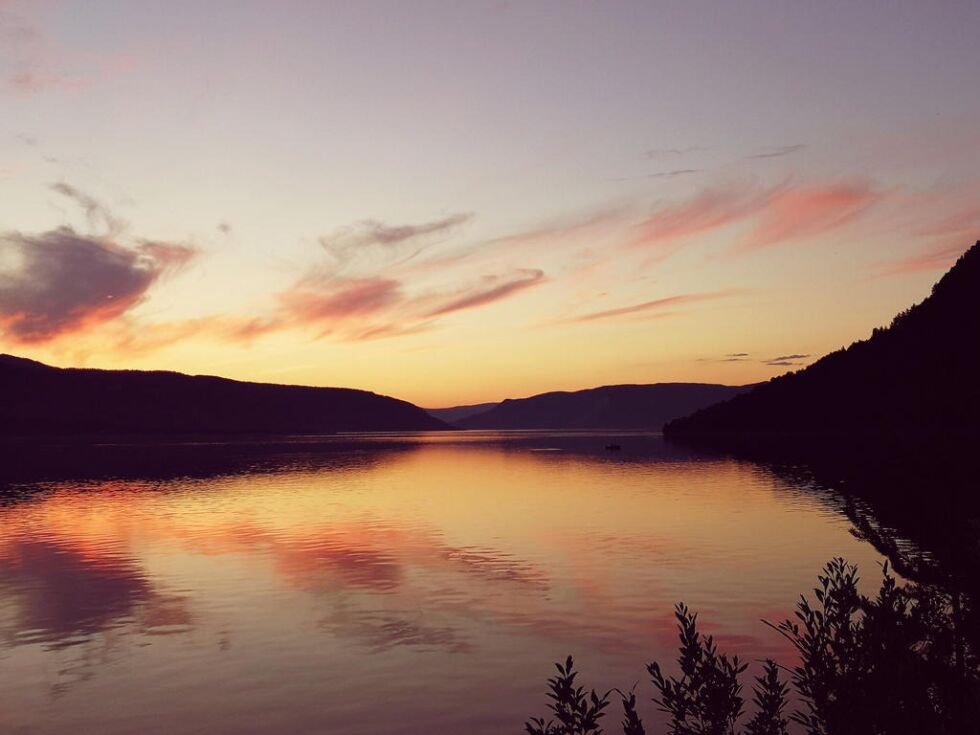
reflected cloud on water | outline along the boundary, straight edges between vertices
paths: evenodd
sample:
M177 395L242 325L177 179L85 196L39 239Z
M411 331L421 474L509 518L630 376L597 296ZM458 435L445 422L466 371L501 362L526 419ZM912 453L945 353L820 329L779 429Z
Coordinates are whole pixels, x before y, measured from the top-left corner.
M848 525L830 506L754 465L672 451L655 436L615 436L623 451L606 453L607 436L516 434L306 439L288 443L70 449L32 484L28 459L0 474L15 491L0 509L0 660L17 671L0 694L8 699L17 680L25 683L13 720L21 723L63 712L103 733L125 733L135 726L126 717L98 711L66 693L108 686L160 719L140 727L151 735L204 725L173 703L204 697L209 682L219 676L225 696L207 727L216 732L248 732L252 722L240 714L258 703L292 712L289 727L303 731L302 714L323 704L352 713L363 732L394 733L407 721L464 727L465 713L452 710L452 691L484 688L490 700L513 702L515 724L537 697L542 665L573 650L600 664L615 682L644 658L663 657L676 646L673 604L681 598L703 613L705 625L732 654L787 657L787 645L758 622L760 613L783 618L824 560L839 552L871 565L878 555L848 533ZM377 696L400 697L412 685L449 697L443 704L403 701L398 723L371 709ZM506 713L486 710L481 732L499 732ZM46 705L30 697L43 686L64 704ZM271 668L281 672L265 691L259 673Z
M43 538L38 539L13 536L0 540L0 629L13 644L43 643L55 647L77 645L96 633L132 625L144 633L157 635L185 631L191 626L191 617L182 598L159 592L134 560L117 551L101 549L94 552L75 547L69 542Z

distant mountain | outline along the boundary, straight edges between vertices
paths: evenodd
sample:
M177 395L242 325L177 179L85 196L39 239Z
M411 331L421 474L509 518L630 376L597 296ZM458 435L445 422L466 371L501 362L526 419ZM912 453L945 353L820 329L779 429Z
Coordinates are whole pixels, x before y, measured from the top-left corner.
M500 404L494 402L485 403L433 409L424 409L429 415L446 422L452 424L469 417L489 410Z
M742 395L666 424L665 434L672 438L709 439L808 436L834 436L896 441L903 437L916 441L949 442L952 438L980 434L980 241L947 272L923 302L897 315L889 327L875 329L870 338L828 355L803 370L778 377Z
M508 399L486 411L455 421L456 426L469 429L659 429L665 422L716 402L735 396L748 388L711 384L685 383L661 383L649 385L614 385L572 392L552 392L521 399Z
M9 355L0 355L0 435L161 434L208 434L212 433L297 434L348 431L386 431L447 429L451 427L410 403L360 390L306 387L244 382L209 376L191 376L173 372L116 371L85 369L61 369Z

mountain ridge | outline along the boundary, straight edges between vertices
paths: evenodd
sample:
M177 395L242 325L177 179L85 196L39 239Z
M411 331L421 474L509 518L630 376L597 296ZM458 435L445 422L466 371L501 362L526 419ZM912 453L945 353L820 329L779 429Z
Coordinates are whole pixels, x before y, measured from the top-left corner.
M239 381L213 375L190 375L174 371L106 370L90 368L60 368L12 355L0 354L0 388L6 399L0 403L0 435L99 435L119 433L152 434L184 434L239 433L272 434L329 433L340 431L441 430L453 428L406 401L363 390Z
M876 440L911 432L921 437L978 433L980 410L980 322L980 241L967 250L935 285L923 301L897 314L889 326L874 329L870 337L828 354L806 368L779 376L741 395L665 424L664 434L674 438L772 436L858 436Z
M675 382L669 383L608 385L574 391L552 391L518 399L505 399L489 410L455 421L456 426L467 429L614 429L658 430L665 421L743 391L746 387L704 383Z

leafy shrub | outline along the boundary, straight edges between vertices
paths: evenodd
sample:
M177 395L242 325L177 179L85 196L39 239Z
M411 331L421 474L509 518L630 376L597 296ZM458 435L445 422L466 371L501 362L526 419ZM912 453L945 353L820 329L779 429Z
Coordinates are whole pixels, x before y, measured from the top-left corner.
M755 681L753 703L755 712L742 731L738 729L744 708L740 677L748 667L720 652L711 636L704 636L697 630L697 616L681 603L675 608L680 644L677 666L679 675L666 675L656 661L646 667L656 691L652 701L669 716L667 735L787 735L790 721L808 735L961 735L980 731L980 668L973 639L963 633L972 609L962 594L943 591L932 585L898 584L886 563L877 597L865 598L859 592L857 567L839 558L830 561L819 576L813 602L801 595L794 618L776 624L766 623L792 643L801 660L790 672L790 684L780 679L780 665L768 659ZM636 694L611 690L602 696L575 686L576 674L571 656L549 682L549 706L555 718L529 720L524 727L529 735L602 735L599 723L613 691L622 697L624 735L647 735L636 708ZM787 718L784 714L792 685L801 706Z

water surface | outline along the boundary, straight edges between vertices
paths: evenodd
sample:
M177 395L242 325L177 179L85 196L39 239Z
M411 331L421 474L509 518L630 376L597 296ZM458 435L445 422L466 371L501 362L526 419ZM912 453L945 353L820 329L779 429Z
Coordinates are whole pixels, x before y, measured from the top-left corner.
M0 508L0 732L129 734L372 733L516 733L527 716L544 712L543 686L553 661L573 652L588 686L637 688L646 701L652 692L643 667L649 661L671 662L675 656L674 602L685 601L727 650L753 660L770 655L790 660L786 644L759 619L783 619L829 557L844 555L874 581L879 553L850 534L850 525L824 494L757 465L670 450L658 436L470 432L403 436L304 438L277 444L203 442L176 446L47 447L6 472ZM603 449L610 441L623 445L617 453Z

